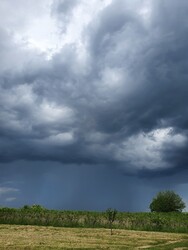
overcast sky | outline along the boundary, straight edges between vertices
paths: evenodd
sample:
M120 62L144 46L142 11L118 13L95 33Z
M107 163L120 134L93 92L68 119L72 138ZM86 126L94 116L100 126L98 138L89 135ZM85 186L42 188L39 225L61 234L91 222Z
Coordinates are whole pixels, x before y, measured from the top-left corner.
M0 206L8 206L19 207L25 204L40 204L48 208L67 209L104 210L110 207L125 211L147 211L152 198L160 190L175 190L188 205L188 34L188 0L41 0L0 0L0 174Z

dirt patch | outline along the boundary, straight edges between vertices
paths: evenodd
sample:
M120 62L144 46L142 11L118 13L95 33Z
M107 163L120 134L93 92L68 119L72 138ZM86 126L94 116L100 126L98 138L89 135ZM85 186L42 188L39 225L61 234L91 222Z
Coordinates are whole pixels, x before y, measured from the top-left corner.
M146 249L152 246L150 245L145 245L147 246L142 246L137 249Z
M187 250L188 248L186 247L179 247L177 248L172 249L174 250Z

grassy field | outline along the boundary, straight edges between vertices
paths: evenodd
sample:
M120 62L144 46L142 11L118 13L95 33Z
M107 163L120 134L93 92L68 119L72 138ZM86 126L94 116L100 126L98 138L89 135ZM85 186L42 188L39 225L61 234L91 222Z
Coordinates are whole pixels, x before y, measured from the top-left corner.
M155 232L134 231L115 229L111 237L110 232L108 229L62 228L53 227L35 226L28 226L6 225L0 225L0 249L16 249L20 250L25 249L25 250L34 249L102 249L150 249L156 250L159 249L179 250L184 249L188 249L188 235L184 234L167 233Z
M83 211L75 211L53 210L44 209L39 207L36 204L35 207L23 208L20 209L16 208L0 208L0 224L17 225L27 225L48 226L73 228L109 228L109 221L107 218L107 212ZM113 227L117 229L136 230L145 231L156 231L174 233L188 233L188 213L141 213L143 212L138 213L118 212L114 222Z

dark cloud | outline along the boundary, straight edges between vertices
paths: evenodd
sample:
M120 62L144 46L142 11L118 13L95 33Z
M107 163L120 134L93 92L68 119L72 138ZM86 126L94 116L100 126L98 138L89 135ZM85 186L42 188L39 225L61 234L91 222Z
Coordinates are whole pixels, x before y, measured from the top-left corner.
M120 191L121 187L131 189L132 179L145 189L152 185L153 191L157 186L157 180L168 179L173 183L172 188L188 181L181 177L187 172L188 159L187 154L188 143L187 138L187 110L188 102L187 97L188 89L187 85L188 75L186 71L188 62L187 45L188 41L186 16L188 5L186 1L142 1L113 1L102 8L97 10L100 1L96 1L96 11L91 18L87 17L82 29L78 40L65 43L46 60L46 54L29 45L29 40L18 42L14 31L6 29L3 24L0 28L0 51L1 55L0 88L0 158L1 164L10 165L23 160L31 166L27 171L23 170L23 176L31 176L31 183L34 178L31 171L37 175L38 171L32 170L36 162L40 161L39 167L44 178L41 182L52 183L61 171L59 166L54 171L49 168L49 163L72 169L67 175L78 177L86 172L87 178L91 172L90 181L98 178L98 188L102 189L103 181L107 186L101 199L105 197L109 188L114 194L112 201L106 201L102 208L118 201L115 197L115 193ZM54 1L48 10L54 19L61 23L60 27L63 40L68 32L73 29L71 25L76 25L73 13L76 7L86 8L86 1ZM85 186L90 186L88 181L79 184L78 192L83 192ZM71 203L71 199L67 198L67 206L75 207L80 202ZM108 167L110 172L109 176L110 182L103 180ZM114 191L110 184L116 185L118 178L122 182ZM84 201L88 195L84 194L82 204L92 204L92 200ZM133 206L127 206L121 203L117 206L135 210ZM87 193L94 193L95 182ZM49 162L47 168L42 168L45 161ZM112 181L113 174L118 174L117 179ZM29 19L36 15L34 10L30 15ZM155 179L154 184L148 182L150 178ZM142 183L142 179L147 182L146 187ZM124 181L131 184L123 186ZM43 190L40 199L45 195ZM56 189L60 189L61 185L57 185ZM103 165L101 174L99 168ZM66 39L71 40L70 34ZM180 177L175 181L176 175ZM99 197L98 193L92 195ZM76 207L82 208L80 204Z

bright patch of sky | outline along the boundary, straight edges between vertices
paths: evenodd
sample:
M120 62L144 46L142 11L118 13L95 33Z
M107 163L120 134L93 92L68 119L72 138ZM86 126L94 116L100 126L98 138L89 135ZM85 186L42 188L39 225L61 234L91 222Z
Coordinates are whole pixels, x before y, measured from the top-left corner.
M173 133L173 127L168 128L163 128L154 130L148 133L142 133L133 136L123 143L122 146L117 151L116 157L122 161L129 161L130 165L134 167L133 172L135 168L136 169L150 169L152 170L161 168L161 169L170 167L171 165L164 160L162 155L164 144L168 144L173 145L176 147L183 147L185 144L187 139L183 134Z
M19 27L16 31L11 30L13 33L15 42L19 44L25 45L26 48L33 49L37 50L39 53L43 53L47 59L51 59L54 54L61 50L64 45L74 43L78 48L83 49L84 43L83 45L82 34L84 29L96 14L104 8L111 3L111 0L101 0L100 5L98 4L98 0L94 0L90 1L83 0L73 11L69 19L68 23L66 23L66 29L63 31L64 20L60 18L58 19L53 15L50 7L53 2L49 0L47 1L39 1L40 3L30 9L30 19L26 16L27 19L20 20ZM37 10L35 9L40 7L40 14L37 15ZM18 12L20 11L22 14L22 7L18 8ZM26 7L30 8L30 4ZM11 13L14 15L16 13ZM6 5L3 7L6 8Z

